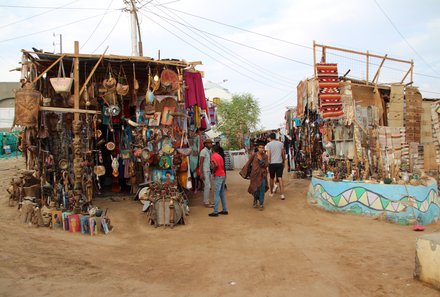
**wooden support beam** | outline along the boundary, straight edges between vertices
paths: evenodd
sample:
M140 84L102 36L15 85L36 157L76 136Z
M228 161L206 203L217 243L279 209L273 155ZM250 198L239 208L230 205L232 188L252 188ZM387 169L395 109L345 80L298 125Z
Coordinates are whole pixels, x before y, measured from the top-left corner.
M341 51L350 53L362 55L366 55L366 53L357 51L340 48L326 45L316 44L317 47L327 48L328 49ZM384 59L384 58L388 60L399 62L410 64L414 63L411 61L393 58L386 56L388 55L383 56L369 53L370 58L371 57Z
M413 64L412 63L409 69L406 73L402 80L401 80L400 84L404 84L403 83L409 74L412 73ZM412 79L411 80L412 82Z
M369 51L366 51L366 83L368 86L369 82Z
M97 62L84 83L79 93L80 98L85 89L88 83L92 77L96 70L103 58L105 54L109 47L108 45L107 47Z
M387 57L387 56L386 54L383 58L373 79L372 82L373 83L377 85L377 82L379 77L380 71Z
M48 111L65 113L69 113L88 114L101 114L101 112L96 110L90 110L71 108L52 107L50 107L40 106L39 110L42 111Z
M60 57L47 68L31 82L33 83L37 82L41 77L51 69L59 62L62 60L65 55L66 54L62 54Z
M80 129L74 129L73 152L73 163L74 181L73 186L75 197L75 207L79 207L79 202L82 195L82 178L83 172L81 164L82 160L81 153L81 138ZM79 42L75 40L74 45L74 50L75 54L74 61L74 67L73 71L74 77L74 109L78 110L80 106L80 96L79 91L80 91L79 68ZM80 112L74 112L74 117L73 126L81 126Z
M79 42L75 40L74 45L75 56L74 61L74 67L73 71L74 75L74 95L73 93L74 101L74 107L75 109L79 109L80 102L79 93L79 46ZM74 121L79 121L80 117L79 113L75 113L74 117Z
M192 64L196 65L200 65L203 63L199 61L190 62L184 61L160 60L155 60L149 57L133 56L111 55L106 55L103 59L110 60L122 60L130 62L137 62L150 63L166 65L181 67L186 67L192 65ZM100 55L84 54L80 54L76 55L71 53L64 53L63 55L66 57L74 57L78 56L80 58L94 58L99 59ZM31 57L33 57L29 54L44 54L39 52L25 51L21 51L26 54ZM45 56L59 56L59 54L44 53Z
M313 44L313 59L314 73L314 77L315 81L317 79L317 75L316 60L316 44L314 39Z

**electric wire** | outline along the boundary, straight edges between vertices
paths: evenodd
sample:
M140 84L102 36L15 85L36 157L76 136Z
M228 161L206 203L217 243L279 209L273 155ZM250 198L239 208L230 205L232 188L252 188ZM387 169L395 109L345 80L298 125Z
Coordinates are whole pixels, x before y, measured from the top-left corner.
M426 62L426 61L416 50L409 42L405 37L400 31L388 15L385 11L380 5L377 0L374 0L374 1L377 6L387 19L396 31L405 42L412 51L426 64L434 73L439 74L430 64Z
M165 8L175 16L183 21L183 22L188 25L184 25L179 22L178 23L182 25L203 38L203 39L213 43L220 49L224 52L229 54L238 60L245 64L258 69L266 73L277 77L290 85L292 84L292 80L286 78L259 65L253 62L241 55L235 52L222 44L218 42L213 38L204 33L199 33L192 28L196 27L190 23L170 10L166 6ZM171 21L177 22L170 14L159 8L160 11L165 13L173 19Z
M69 8L65 7L61 7L41 6L27 6L9 5L0 5L0 7L9 8L14 8L33 9L50 9L69 10L106 10L105 8L87 7L71 7ZM110 9L113 10L121 10L125 8L116 8L114 9ZM75 0L77 1L79 0Z
M46 32L55 30L61 28L69 26L73 24L80 23L80 22L95 18L100 16L104 14L102 13L100 14L91 16L81 19L65 24L54 27L47 29L35 32L29 33L24 35L18 36L11 38L0 40L0 43L2 43L14 40L20 39L26 37L35 35Z
M120 11L120 13L118 17L118 18L113 26L110 31L104 39L95 49L92 53L92 54L96 52L109 37L113 32L119 22L120 19L123 13L123 11Z
M80 49L81 49L87 44L90 39L94 34L98 28L109 11L109 9L112 4L114 0L111 0L108 6L107 7L105 14L103 15L97 24L94 29L89 36L85 42L81 45Z
M78 1L79 0L75 0L61 6L52 8L46 11L21 19L5 25L1 25L0 28L0 29L16 24L33 18L46 14L55 10L58 10L63 8Z
M234 61L231 61L229 58L218 51L203 43L202 43L194 37L188 34L182 30L172 24L166 20L165 19L166 22L181 32L197 42L205 45L203 46L214 52L225 59L229 62L234 64ZM249 69L242 67L242 68L247 70L247 71L252 73L257 76L262 78L265 80L271 81L271 80L277 84L282 85L288 88L291 88L291 85L284 84L280 84L280 82L279 81L275 81L265 76L263 76L259 73ZM253 78L253 80L257 81L266 85L270 87L275 87L274 86ZM233 67L227 65L228 68L238 70ZM152 13L158 17L163 18L159 15L154 13ZM240 70L239 73L243 74ZM218 59L216 61L220 62Z
M202 19L225 26L232 28L249 33L256 35L258 35L264 37L281 42L293 45L300 47L309 49L313 49L312 47L293 42L268 35L253 31L236 26L228 24L218 21L204 17L200 16L180 10L168 7L167 6L168 9L173 10L179 12L183 14L190 15L190 16Z
M253 81L258 83L269 87L278 89L285 90L285 88L275 87L263 81L258 80L253 77L248 75L218 59L202 50L186 40L176 34L167 28L163 26L158 22L154 23L159 26L182 41L203 54L215 61L223 65L229 69L239 74L248 78ZM194 39L192 36L183 31L179 29L181 32L193 39ZM141 10L140 13L146 17L147 17ZM209 47L205 45L205 47Z
M274 40L284 43L308 49L313 50L313 47L297 43L287 40L275 37L246 29L208 18L173 8L163 5L169 9L187 15L221 25L239 30L245 32L260 36ZM351 57L346 57L333 52L329 52L326 54L344 58L360 62L365 63L365 61ZM415 75L433 78L440 79L440 76L434 76L422 73L414 72L413 74ZM384 65L383 68L385 68L401 72L405 72L406 70L395 68L388 66ZM372 63L370 62L371 65L379 66L379 64Z
M229 42L233 43L258 51L286 60L296 63L308 66L313 66L312 64L293 59L282 55L278 54L265 50L254 47L249 45L220 36L206 31L195 27L191 27L196 30L215 37ZM167 19L153 12L149 11L150 13L162 18ZM176 22L182 24L181 22L175 21Z
M288 93L277 100L272 104L267 105L260 107L261 110L265 112L271 111L283 107L283 105L287 104L290 100L294 100L295 98L290 96L294 96L295 95L291 93L293 92L290 92Z

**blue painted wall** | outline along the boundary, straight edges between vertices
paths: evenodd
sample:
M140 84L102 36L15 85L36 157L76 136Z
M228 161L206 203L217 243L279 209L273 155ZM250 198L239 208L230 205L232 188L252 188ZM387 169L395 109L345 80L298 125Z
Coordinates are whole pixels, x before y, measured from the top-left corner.
M338 182L313 177L308 192L308 199L310 203L329 211L347 212L364 215L375 216L379 216L385 214L388 220L401 224L409 224L414 222L414 213L420 224L429 224L438 221L440 216L440 201L438 195L438 190L437 183L432 179L427 186L418 186L390 184L369 184L361 182L342 181Z

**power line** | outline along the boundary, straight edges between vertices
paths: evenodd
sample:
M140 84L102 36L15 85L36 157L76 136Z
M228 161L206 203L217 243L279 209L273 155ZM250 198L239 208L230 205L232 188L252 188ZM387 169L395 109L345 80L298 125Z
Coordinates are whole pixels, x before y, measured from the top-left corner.
M112 4L114 0L111 0L110 4L108 5L105 13L101 18L99 22L97 24L94 29L89 36L85 42L80 48L81 49L85 46L96 31L100 25L107 14L109 10L109 9Z
M205 34L197 32L198 31L193 30L194 26L187 22L182 18L176 15L178 17L188 25L183 24L177 21L171 16L166 12L159 8L160 11L165 13L173 19L168 19L168 20L179 23L186 28L190 30L205 40L211 43L215 43L219 49L226 53L231 55L234 58L251 67L260 69L266 73L271 73L276 76L283 80L291 87L292 80L284 78L280 75L270 71L250 61L244 57L233 51L228 48L214 39ZM264 78L272 81L276 83L280 83L279 81L272 79L272 77L265 76ZM261 77L261 74L257 72L250 70L249 71ZM160 17L157 13L156 15ZM166 19L168 18L162 17Z
M413 52L431 69L434 73L439 74L430 64L426 62L426 61L415 49L404 36L397 27L391 19L377 1L378 0L374 0L375 3L396 31L401 37Z
M121 11L114 25L103 41L98 45L92 53L92 54L96 52L108 38L112 33L116 27L119 22L120 19L123 13L123 11Z
M286 40L278 38L268 35L249 30L247 29L241 28L237 26L231 25L218 21L204 17L193 14L176 9L175 9L168 7L166 8L194 17L206 20L215 23L242 31L250 33L268 38L274 40L293 45L304 48L311 49L312 49L312 47L296 43Z
M192 17L201 19L224 26L236 29L241 31L250 33L281 42L292 45L312 50L314 49L312 47L297 43L287 40L260 33L229 24L208 18L200 16L188 12L168 7L166 8L187 15L192 16ZM346 57L335 53L329 52L328 54L360 62L365 63L365 61L350 57ZM440 79L440 77L419 73L414 72L414 75L422 76L431 78ZM383 68L385 68L401 72L406 72L407 70L398 69L384 65ZM379 66L379 64L371 63L371 65Z
M275 56L279 58L283 59L296 63L302 64L304 65L313 67L313 65L312 64L293 59L285 56L268 51L257 48L243 43L239 42L226 38L220 36L194 27L191 27L196 30L215 37L229 42L237 44L244 47L250 48L254 50L258 51L271 55ZM149 11L151 13L161 18L165 18L159 15L158 15L153 12ZM182 25L186 26L188 26L180 22L176 21L174 21Z
M55 10L58 10L73 3L78 1L79 0L74 0L64 5L57 7L51 8L51 9L35 15L22 19L18 20L8 24L0 26L0 29L3 28L19 23L36 17L39 16L43 15Z
M192 44L179 36L170 30L161 25L159 22L156 22L156 26L157 25L161 27L165 30L193 48L210 58L225 66L231 70L237 73L250 79L255 82L274 88L285 90L284 88L275 87L264 82L256 79L242 72L218 59L209 54ZM185 32L181 31L183 30L178 29L186 35L193 39L195 39L193 37ZM145 14L141 12L141 15L142 13L145 17ZM209 48L210 49L209 47L205 45L205 47ZM157 15L154 12L153 15Z
M72 7L68 8L64 7L60 7L40 6L28 6L10 5L0 5L0 7L10 8L14 8L33 9L50 9L69 10L106 10L105 8L85 7ZM115 9L110 9L113 10L121 10L124 8L117 8ZM79 0L74 1L75 2Z
M81 22L87 20L103 15L104 14L100 14L92 16L91 16L75 21L62 25L39 31L23 35L7 39L1 40L0 39L0 43L2 43L14 40L19 39L30 36L35 35L46 32L51 31L64 27Z
M290 92L289 93L278 99L279 100L274 101L274 104L268 105L261 107L261 110L265 112L271 111L276 109L280 108L294 98L290 97L290 96L295 95Z

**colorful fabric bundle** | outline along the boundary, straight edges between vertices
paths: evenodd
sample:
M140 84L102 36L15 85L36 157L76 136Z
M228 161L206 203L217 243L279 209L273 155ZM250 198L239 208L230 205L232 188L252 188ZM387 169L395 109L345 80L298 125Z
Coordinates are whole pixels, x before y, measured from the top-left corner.
M316 65L317 71L317 75L319 84L319 88L320 110L324 119L336 119L342 117L344 113L341 98L339 86L339 81L337 68L337 64L325 64L321 63Z

